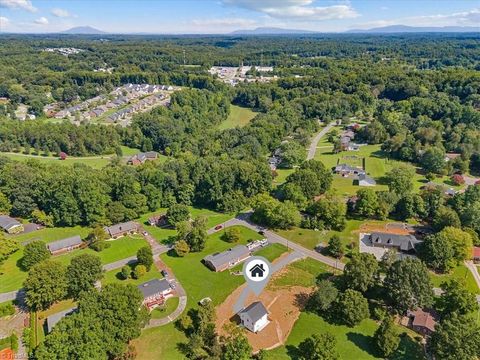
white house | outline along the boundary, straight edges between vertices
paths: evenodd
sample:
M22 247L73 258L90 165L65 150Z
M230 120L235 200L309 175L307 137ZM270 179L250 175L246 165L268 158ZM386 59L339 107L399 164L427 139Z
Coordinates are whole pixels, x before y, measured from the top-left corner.
M269 322L268 317L268 311L262 303L257 301L251 304L238 313L239 317L240 315L241 324L249 330L256 333L262 330L267 326Z

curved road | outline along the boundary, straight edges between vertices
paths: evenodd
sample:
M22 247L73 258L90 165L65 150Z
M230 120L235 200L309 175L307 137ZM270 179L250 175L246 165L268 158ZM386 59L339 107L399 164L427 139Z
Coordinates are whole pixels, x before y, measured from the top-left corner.
M335 122L331 122L324 128L312 139L307 156L307 160L310 160L314 158L318 144L322 137L327 133L335 126Z

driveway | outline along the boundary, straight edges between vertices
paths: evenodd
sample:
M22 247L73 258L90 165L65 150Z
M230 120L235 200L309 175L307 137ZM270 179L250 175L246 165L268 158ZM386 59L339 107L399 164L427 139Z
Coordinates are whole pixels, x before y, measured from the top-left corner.
M220 229L216 230L213 228L208 230L208 234L212 234L216 232L220 231L224 228L232 226L243 226L257 232L262 231L264 232L264 237L271 243L279 243L306 256L321 262L329 266L343 271L345 264L335 259L323 255L313 250L308 249L281 236L272 231L268 230L253 223L249 220L251 212L240 214L235 218L229 220L223 223L224 226Z
M322 137L327 133L335 126L335 122L331 122L324 128L313 138L309 148L307 156L307 160L310 160L314 158L316 152L317 146Z

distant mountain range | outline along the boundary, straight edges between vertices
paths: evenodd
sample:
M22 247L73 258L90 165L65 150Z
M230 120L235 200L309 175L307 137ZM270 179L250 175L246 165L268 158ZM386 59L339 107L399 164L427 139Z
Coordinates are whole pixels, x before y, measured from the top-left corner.
M403 25L393 25L389 26L367 29L354 29L346 31L345 33L369 33L373 34L378 33L415 33L438 32L450 32L454 33L469 32L480 32L480 27L444 26L446 27L415 27ZM260 27L252 30L239 30L229 33L229 35L273 35L306 34L322 33L322 32L294 29L287 29L271 27Z
M346 32L349 33L411 33L434 32L453 32L457 33L462 32L480 32L480 27L469 27L455 26L433 27L417 27L402 25L392 25L390 26L380 27L368 29L353 29Z
M89 26L80 26L78 27L74 27L70 29L60 32L62 34L74 34L91 35L95 35L108 34L105 32Z
M271 27L260 27L250 30L239 30L228 33L231 35L271 35L292 34L298 34L317 33L314 31L303 30L293 29L287 29Z

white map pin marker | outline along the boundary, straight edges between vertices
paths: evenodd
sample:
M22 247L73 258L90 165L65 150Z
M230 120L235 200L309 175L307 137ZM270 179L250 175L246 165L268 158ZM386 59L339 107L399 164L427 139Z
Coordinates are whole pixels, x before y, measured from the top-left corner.
M247 283L248 287L258 296L263 290L267 284L271 273L271 266L267 259L259 256L255 256L248 259L244 264L243 269L243 273Z

